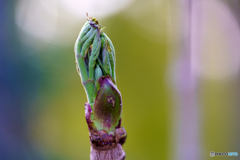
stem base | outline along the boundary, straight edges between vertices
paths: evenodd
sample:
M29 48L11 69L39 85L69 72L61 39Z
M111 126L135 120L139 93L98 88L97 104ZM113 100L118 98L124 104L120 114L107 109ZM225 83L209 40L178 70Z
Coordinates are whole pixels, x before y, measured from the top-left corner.
M112 147L107 150L94 149L96 148L92 146L94 145L91 145L91 149L90 160L125 160L125 153L123 149L121 144L117 143L114 147Z

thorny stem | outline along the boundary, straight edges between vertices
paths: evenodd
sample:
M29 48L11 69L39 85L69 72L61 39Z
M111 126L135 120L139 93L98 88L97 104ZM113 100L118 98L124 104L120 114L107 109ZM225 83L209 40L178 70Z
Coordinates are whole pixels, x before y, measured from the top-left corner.
M91 160L125 160L125 153L122 148L127 136L125 129L121 125L122 101L121 95L116 85L115 62L115 51L112 42L102 30L100 24L95 18L89 17L87 21L80 32L80 33L75 44L75 54L77 66L77 70L81 78L81 80L87 95L88 101L85 105L85 115L89 131L91 147Z

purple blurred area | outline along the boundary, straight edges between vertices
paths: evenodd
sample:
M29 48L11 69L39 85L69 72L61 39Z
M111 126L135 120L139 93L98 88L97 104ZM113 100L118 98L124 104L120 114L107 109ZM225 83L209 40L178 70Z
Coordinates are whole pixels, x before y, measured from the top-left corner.
M172 70L171 70L175 94L175 102L176 107L175 112L174 129L175 131L173 141L177 154L173 156L174 159L183 160L189 159L190 160L210 159L209 154L210 150L219 150L224 151L234 150L239 152L239 141L236 135L239 135L239 127L235 128L237 124L238 114L240 113L239 106L239 102L236 98L239 94L239 72L240 50L240 18L240 4L238 0L227 1L187 0L180 0L179 6L181 9L178 16L174 14L175 18L179 23L173 22L174 29L179 29L179 37L175 39L173 53L178 52L178 58L172 62ZM228 88L232 88L231 92Z

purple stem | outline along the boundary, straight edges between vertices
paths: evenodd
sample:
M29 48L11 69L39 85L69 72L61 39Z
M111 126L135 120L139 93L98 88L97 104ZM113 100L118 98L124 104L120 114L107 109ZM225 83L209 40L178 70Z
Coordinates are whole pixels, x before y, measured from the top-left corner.
M175 64L173 75L176 95L176 101L177 109L175 114L176 118L175 121L175 125L177 129L175 136L176 138L176 142L174 142L174 146L177 151L174 158L180 160L200 160L200 151L201 151L199 139L200 128L199 127L199 111L197 97L197 90L198 84L196 78L193 74L192 70L193 64L192 57L197 56L200 52L200 35L200 20L199 16L200 6L200 1L194 0L180 0L182 15L180 19L182 23L181 30L181 43L179 48L180 54L179 58Z

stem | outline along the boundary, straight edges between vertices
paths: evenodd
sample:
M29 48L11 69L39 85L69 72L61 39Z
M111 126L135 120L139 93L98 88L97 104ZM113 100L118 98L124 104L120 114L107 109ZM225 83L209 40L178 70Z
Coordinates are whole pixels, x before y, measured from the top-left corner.
M92 143L91 146L90 160L125 160L125 153L122 147L118 142L116 145L106 150L95 149L94 145Z

